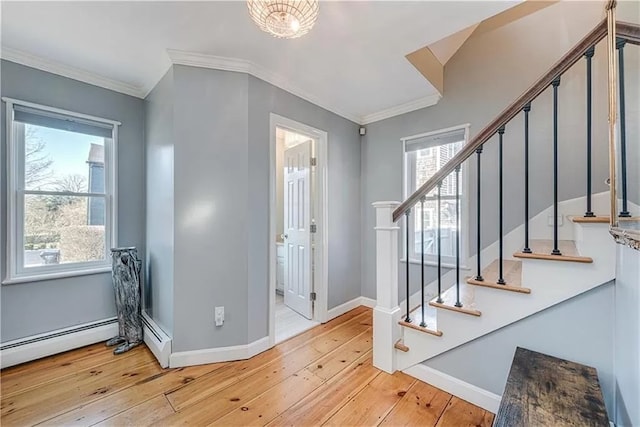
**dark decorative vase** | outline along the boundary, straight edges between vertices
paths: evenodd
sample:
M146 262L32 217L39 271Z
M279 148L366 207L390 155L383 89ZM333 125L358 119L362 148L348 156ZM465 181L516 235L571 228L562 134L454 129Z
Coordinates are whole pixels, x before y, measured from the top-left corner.
M106 346L119 346L114 350L114 354L121 354L140 344L143 339L143 333L141 313L141 290L140 281L141 261L137 255L137 251L135 247L111 248L112 262L112 273L119 328L119 335L107 341Z

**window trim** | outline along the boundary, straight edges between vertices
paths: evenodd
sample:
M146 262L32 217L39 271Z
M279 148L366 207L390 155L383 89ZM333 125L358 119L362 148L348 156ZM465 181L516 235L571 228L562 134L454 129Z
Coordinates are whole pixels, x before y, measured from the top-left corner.
M6 105L6 130L7 152L6 166L7 174L7 234L6 275L1 284L13 284L94 274L111 271L110 261L108 255L108 246L117 247L118 212L117 197L118 184L117 179L117 162L118 132L121 122L11 98L1 97ZM19 216L24 217L24 193L20 191L21 173L23 168L17 166L22 159L21 149L14 137L14 104L43 111L56 113L79 119L89 120L107 124L112 126L112 136L109 142L105 142L105 159L111 167L105 167L105 193L100 195L105 201L105 235L110 238L105 243L106 260L102 261L79 262L45 267L37 267L36 271L24 271L24 266L19 266L19 262L24 258L20 255L18 246L24 225ZM82 193L82 196L90 196L91 192Z
M422 133L401 138L402 148L402 176L403 198L405 200L410 196L408 171L415 169L409 163L409 157L406 151L406 146L408 141L454 131L464 129L464 146L469 142L470 123L450 127ZM470 186L468 168L463 164L461 168L461 186L462 194L468 197L461 197L461 203L460 210L461 214L460 227L461 230L468 230L469 220L469 192ZM400 261L406 263L408 258L410 264L421 264L420 254L413 254L411 248L409 254L407 254L406 247L406 234L407 221L403 221L402 232L402 248L403 253ZM460 269L467 269L469 249L469 237L468 233L461 233L460 264ZM441 256L441 265L446 268L455 268L455 257ZM425 265L433 266L437 265L437 255L425 254Z

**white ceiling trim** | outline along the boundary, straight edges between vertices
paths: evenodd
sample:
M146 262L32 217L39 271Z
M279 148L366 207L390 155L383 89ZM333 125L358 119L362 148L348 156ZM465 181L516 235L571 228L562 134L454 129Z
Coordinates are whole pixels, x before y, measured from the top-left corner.
M361 117L343 111L336 107L321 101L299 88L293 85L285 78L276 74L269 70L251 61L243 59L217 56L213 55L169 49L166 50L173 64L213 69L226 71L243 72L265 81L294 95L334 113L355 123L360 123Z
M35 56L19 50L3 46L0 50L0 58L6 60L79 81L104 88L135 97L144 99L147 93L146 89L141 87L116 80L54 61Z
M360 124L364 125L396 116L431 106L436 105L442 97L440 94L433 94L416 100L399 105L374 113L363 116L360 121Z
M167 49L167 53L173 64L247 73L254 76L318 106L358 124L363 125L434 105L438 103L441 97L438 93L374 113L363 116L348 113L336 107L323 102L292 84L285 78L249 60ZM143 87L116 80L78 68L40 57L15 49L3 46L0 50L0 58L51 73L142 99L146 97L152 88Z

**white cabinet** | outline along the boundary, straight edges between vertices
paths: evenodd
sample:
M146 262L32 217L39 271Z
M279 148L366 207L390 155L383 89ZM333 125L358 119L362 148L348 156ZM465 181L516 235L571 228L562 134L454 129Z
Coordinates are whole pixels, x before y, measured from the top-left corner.
M283 294L284 292L284 243L276 243L276 292Z

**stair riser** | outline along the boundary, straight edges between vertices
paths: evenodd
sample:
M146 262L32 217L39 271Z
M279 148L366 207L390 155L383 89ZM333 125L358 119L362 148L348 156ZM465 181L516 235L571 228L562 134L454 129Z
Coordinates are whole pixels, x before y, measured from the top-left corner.
M590 264L584 263L565 262L540 260L536 259L523 259L522 268L522 274L523 286L530 288L533 295L540 290L546 290L552 285L558 287L565 286L565 283L596 283L601 284L613 280L615 276L615 260L611 260L606 262L601 259Z
M594 263L603 263L606 265L611 265L614 270L615 268L616 245L609 232L609 224L604 224L574 223L574 230L576 247L581 254L597 254L594 258Z

